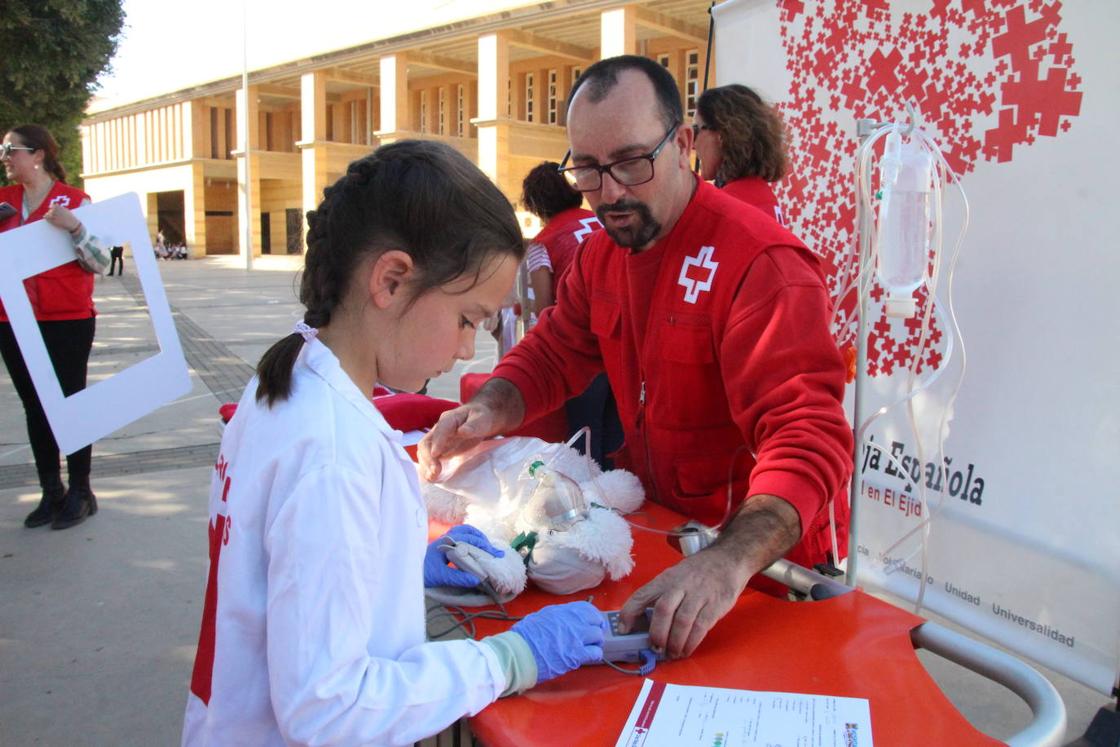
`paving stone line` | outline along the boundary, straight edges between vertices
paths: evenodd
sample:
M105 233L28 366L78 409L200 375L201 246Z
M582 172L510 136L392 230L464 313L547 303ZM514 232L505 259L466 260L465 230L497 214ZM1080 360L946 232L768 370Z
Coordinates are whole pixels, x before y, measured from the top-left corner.
M219 442L182 447L175 447L108 455L98 455L95 448L92 468L93 486L96 493L98 477L112 477L183 469L211 465L217 460ZM34 464L0 465L0 489L19 488L33 488L38 486L38 477Z
M100 358L107 357L111 355L120 355L124 354L133 355L141 355L139 354L152 355L158 353L160 349L157 344L141 344L121 345L113 347L99 347L95 344L91 352L91 358Z
M245 362L197 324L182 310L172 306L172 313L186 359L214 395L223 402L236 401L255 372L254 368ZM140 282L135 276L125 276L121 278L124 287L136 300L142 306L145 302Z
M222 402L238 400L255 370L181 311L173 308L172 312L187 361L196 371L213 394Z

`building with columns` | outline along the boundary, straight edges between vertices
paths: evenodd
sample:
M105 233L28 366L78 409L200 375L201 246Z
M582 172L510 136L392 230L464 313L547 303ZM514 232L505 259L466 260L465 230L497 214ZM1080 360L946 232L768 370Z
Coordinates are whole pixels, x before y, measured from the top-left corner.
M302 252L306 212L317 207L325 187L341 176L348 164L379 145L405 138L434 138L450 144L476 162L516 204L524 174L542 160L561 160L568 146L564 129L567 92L581 70L598 59L625 53L646 55L667 67L678 81L685 110L690 115L703 81L708 39L708 0L563 0L532 4L346 48L249 72L246 92L240 75L101 110L92 107L82 125L84 187L95 201L126 192L140 193L152 234L161 229L170 241L184 240L194 255L244 253L246 220L252 254ZM242 142L241 118L248 117L248 142ZM535 231L535 223L523 214L526 233Z

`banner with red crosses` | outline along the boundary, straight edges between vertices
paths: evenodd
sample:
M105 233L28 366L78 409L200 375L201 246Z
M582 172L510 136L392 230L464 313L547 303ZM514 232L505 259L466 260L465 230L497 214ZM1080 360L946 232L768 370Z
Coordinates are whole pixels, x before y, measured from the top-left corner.
M1120 670L1120 531L1120 501L1113 467L1120 447L1120 324L1111 286L1120 275L1120 213L1114 205L1120 171L1115 124L1120 121L1120 73L1111 32L1120 26L1120 3L1049 0L731 0L715 7L715 83L745 83L779 107L788 130L792 170L774 189L793 230L826 260L837 310L834 331L842 348L855 344L857 298L842 291L844 272L855 260L857 118L902 122L910 100L961 181L972 210L952 293L963 340L952 334L944 276L923 349L919 349L928 289L917 290L918 318L893 320L883 313L884 290L874 285L866 325L868 364L860 374L861 414L903 401L911 370L930 387L914 398L914 428L904 403L895 405L868 427L856 462L859 479L856 562L859 582L914 601L921 589L925 606L1104 693L1111 692ZM950 253L963 221L963 201L947 187L944 204L944 252ZM963 372L963 380L952 413L945 406ZM923 564L921 525L932 516Z

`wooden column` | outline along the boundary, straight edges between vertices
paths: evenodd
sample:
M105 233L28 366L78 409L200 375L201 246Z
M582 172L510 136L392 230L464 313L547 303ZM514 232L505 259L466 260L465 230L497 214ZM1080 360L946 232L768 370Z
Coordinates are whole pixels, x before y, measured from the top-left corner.
M258 95L257 86L250 86L248 90L238 89L236 96L237 138L238 143L237 158L238 192L238 240L239 254L245 256L251 252L253 257L259 255L261 243L260 194L260 137ZM249 246L244 246L246 224L250 229ZM243 121L247 123L248 142L244 141Z
M189 248L189 256L196 259L206 255L205 187L204 168L202 162L192 162L190 180L184 190L184 214L185 240ZM156 219L154 212L155 195L149 195L149 205L152 212L148 217L148 223L154 237L154 226ZM259 202L257 208L259 216Z
M413 129L410 110L407 71L407 57L403 54L392 54L380 58L380 120L377 135L382 145L404 137L404 133Z
M637 54L638 49L636 8L628 5L623 7L602 11L601 16L601 27L600 58L605 58L628 54Z
M327 158L325 141L326 127L326 75L322 72L312 72L301 75L300 140L295 144L300 148L302 161L301 187L305 234L307 229L306 214L318 207L327 184Z
M146 198L143 204L150 239L154 247L157 233L159 229L158 222L158 194L154 192L146 193ZM188 199L185 193L185 201Z
M500 32L480 36L478 40L478 118L472 121L477 126L478 140L478 165L508 196L516 195L517 187L511 180L509 166L510 120L507 114L509 83L510 78L509 67L510 54L508 41Z

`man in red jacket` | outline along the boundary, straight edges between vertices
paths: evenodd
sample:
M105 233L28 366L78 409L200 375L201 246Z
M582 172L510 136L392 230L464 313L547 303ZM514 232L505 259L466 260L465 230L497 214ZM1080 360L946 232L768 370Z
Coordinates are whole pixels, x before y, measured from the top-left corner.
M772 218L699 180L688 167L693 131L683 123L679 94L671 75L650 59L626 56L599 61L584 72L569 97L568 133L571 149L562 172L588 199L605 229L590 237L558 288L558 303L543 313L535 330L501 361L493 376L470 403L444 414L419 447L420 466L428 480L439 478L441 460L552 408L584 387L597 372L607 371L625 431L625 445L615 462L638 473L651 499L722 529L716 543L686 558L637 591L622 609L626 624L652 604L651 641L674 657L690 654L757 573L782 556L806 566L837 557L828 528L831 502L842 549L847 534L846 486L851 473L852 433L841 407L845 369L829 330L829 300L817 262L805 246Z

